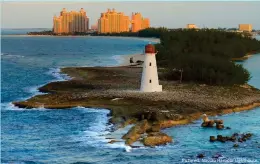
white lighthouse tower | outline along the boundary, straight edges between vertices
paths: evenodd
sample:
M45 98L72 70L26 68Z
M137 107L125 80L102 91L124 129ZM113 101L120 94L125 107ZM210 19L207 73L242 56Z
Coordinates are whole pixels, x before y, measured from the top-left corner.
M141 86L140 91L143 92L161 92L162 90L162 85L159 85L157 68L156 57L155 58L156 53L154 45L150 44L149 44L145 46L145 57L143 65L142 77L141 82Z

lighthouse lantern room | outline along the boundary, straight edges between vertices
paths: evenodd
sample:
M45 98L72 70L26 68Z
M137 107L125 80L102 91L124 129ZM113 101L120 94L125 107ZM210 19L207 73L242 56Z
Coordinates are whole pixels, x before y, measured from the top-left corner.
M162 85L159 85L159 84L156 59L155 54L156 56L156 51L154 45L150 44L149 44L145 46L145 58L144 60L142 74L140 91L143 92L161 92L162 90Z

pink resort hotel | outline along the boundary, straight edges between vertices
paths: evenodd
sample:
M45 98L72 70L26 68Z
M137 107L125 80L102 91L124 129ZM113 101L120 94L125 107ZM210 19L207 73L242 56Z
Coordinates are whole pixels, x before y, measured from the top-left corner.
M102 13L101 14L100 18L98 19L94 29L99 33L108 33L133 32L137 32L143 29L149 28L150 26L150 20L147 18L143 18L141 14L142 13L132 13L131 17L130 17L126 15L122 12L116 12L115 9L111 9L113 10L108 9L106 12ZM64 7L63 9L60 13L60 16L54 16L53 19L53 29L54 33L59 34L64 33L87 32L89 29L89 19L86 14L86 12L82 7L79 12L75 11L72 11L68 12Z

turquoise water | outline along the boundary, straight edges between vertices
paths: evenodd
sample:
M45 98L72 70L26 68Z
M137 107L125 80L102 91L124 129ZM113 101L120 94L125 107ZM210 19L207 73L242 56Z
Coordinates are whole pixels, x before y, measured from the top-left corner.
M89 109L77 107L72 110L59 110L37 109L29 110L16 108L9 102L25 99L38 93L36 88L53 80L63 80L69 77L59 74L59 68L66 66L104 66L113 65L118 63L118 55L141 53L147 41L133 39L94 37L24 37L4 36L1 40L2 44L1 63L2 76L1 105L1 163L136 163L182 163L182 159L194 159L198 153L204 153L208 159L217 154L222 154L221 159L233 159L237 157L245 159L258 160L260 163L260 144L255 142L260 140L260 109L217 117L225 120L225 125L232 127L232 130L217 131L214 129L206 130L200 127L200 121L197 121L192 124L185 126L180 126L163 130L174 138L174 142L168 145L154 148L138 148L126 153L126 146L122 144L108 144L108 140L104 138L109 132L111 125L107 124L109 110L104 110ZM233 143L209 143L208 139L210 135L224 134L231 134L234 132L251 132L254 134L251 140L244 143L237 149L232 149ZM242 63L251 73L253 77L249 83L260 89L260 70L259 66L260 60L260 55L257 55Z

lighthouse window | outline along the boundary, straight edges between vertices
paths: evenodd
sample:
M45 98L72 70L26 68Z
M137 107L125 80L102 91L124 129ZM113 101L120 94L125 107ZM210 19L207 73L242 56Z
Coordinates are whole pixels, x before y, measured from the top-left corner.
M152 81L153 80L148 81L151 83Z
M150 62L149 66L151 66L153 64Z

